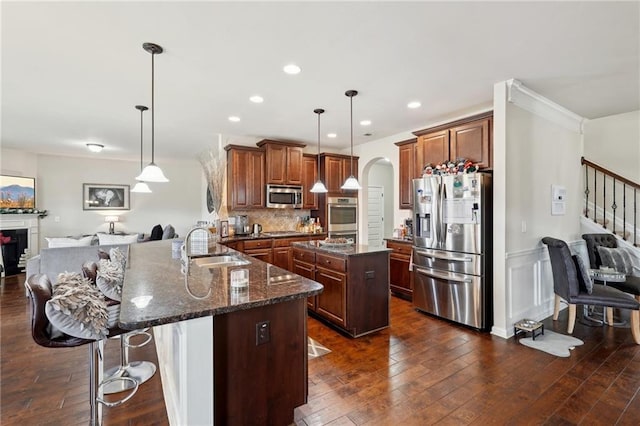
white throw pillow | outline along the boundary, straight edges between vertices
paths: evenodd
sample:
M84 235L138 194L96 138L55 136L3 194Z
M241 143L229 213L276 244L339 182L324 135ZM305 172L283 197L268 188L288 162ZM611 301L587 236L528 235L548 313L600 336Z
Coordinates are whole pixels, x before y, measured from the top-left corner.
M138 234L118 235L114 234L110 234L98 233L99 245L108 245L127 244L136 243L138 239Z
M90 246L94 237L92 234L88 236L79 238L63 237L45 237L48 243L48 248L74 247L79 246Z
M52 326L66 334L76 337L97 340L104 339L108 334L107 326L109 315L104 297L100 291L78 273L63 273L58 276L58 282L54 288L52 298L45 305L45 313Z

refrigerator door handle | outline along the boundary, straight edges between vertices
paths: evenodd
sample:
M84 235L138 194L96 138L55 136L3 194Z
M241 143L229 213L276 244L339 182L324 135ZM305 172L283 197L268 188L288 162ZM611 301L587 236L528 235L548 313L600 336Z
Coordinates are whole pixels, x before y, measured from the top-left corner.
M429 252L418 250L416 248L416 253L423 256L428 257L444 260L450 261L465 262L472 262L473 260L472 258L468 257L464 257L446 256Z
M416 267L415 269L418 273L426 276L445 280L450 281L465 283L471 283L473 282L472 278L462 277L458 274L446 273L442 273L436 272L432 270L427 270L420 268Z

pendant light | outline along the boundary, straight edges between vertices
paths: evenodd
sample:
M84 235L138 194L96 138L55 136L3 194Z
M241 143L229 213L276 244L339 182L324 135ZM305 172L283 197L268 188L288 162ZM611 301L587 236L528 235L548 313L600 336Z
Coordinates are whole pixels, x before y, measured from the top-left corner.
M317 161L318 175L318 179L313 186L309 192L316 193L326 193L328 192L324 184L321 180L320 175L320 156L319 158L320 150L320 115L326 111L323 109L315 109L313 112L317 114L318 120L318 146Z
M161 169L154 163L154 150L155 146L154 135L154 129L155 125L154 118L155 109L154 102L154 56L163 52L162 46L152 43L143 43L143 49L151 54L152 59L151 88L151 161L143 170L140 175L136 177L136 180L148 182L167 182L169 181L164 175Z
M144 111L148 110L148 107L141 105L136 105L135 108L140 111L140 169L142 173L143 167L143 115ZM131 190L131 192L138 193L150 193L152 192L145 181L138 181L135 185Z
M359 93L355 90L349 90L345 92L346 96L350 98L350 118L351 140L351 147L350 170L350 176L346 180L340 189L347 190L358 190L362 189L358 181L355 177L353 173L353 97Z

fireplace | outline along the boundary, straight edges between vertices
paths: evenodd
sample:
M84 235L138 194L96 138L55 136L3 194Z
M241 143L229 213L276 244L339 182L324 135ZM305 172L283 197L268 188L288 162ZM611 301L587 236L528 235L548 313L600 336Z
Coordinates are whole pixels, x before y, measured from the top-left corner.
M18 263L25 249L28 249L29 255L32 256L37 255L39 251L39 218L38 214L28 214L0 214L0 231L5 236L12 237L7 242L6 246L3 244L0 250L0 276L16 274L21 272L22 267L18 267Z
M22 269L19 264L21 258L28 246L28 229L17 229L15 230L8 230L0 231L0 249L2 253L4 272L5 276L14 275L22 272Z

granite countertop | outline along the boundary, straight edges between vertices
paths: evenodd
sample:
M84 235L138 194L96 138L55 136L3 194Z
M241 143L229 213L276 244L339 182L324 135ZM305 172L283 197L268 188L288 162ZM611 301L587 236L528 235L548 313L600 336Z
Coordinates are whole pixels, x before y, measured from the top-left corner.
M320 241L311 241L307 242L293 242L291 247L305 249L326 253L343 257L368 255L366 254L381 252L392 252L392 250L385 247L374 247L366 245L351 244L345 245L327 245Z
M163 240L140 244L131 244L128 264L125 274L119 322L120 328L132 330L207 316L217 315L312 296L320 293L323 288L321 284L238 252L227 247L217 244L209 244L209 254L231 254L249 262L245 265L228 267L198 267L192 263L188 276L181 274L181 263L179 258L173 258L171 240ZM248 287L242 290L230 289L230 273L237 269L247 269L249 277Z
M279 238L314 237L313 236L325 237L328 235L326 232L318 233L309 233L293 231L266 231L257 235L253 234L237 235L221 238L219 241L224 244L225 243L237 241L251 240Z
M387 237L389 238L384 238L384 240L396 242L411 244L413 244L413 238L403 238Z

